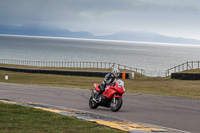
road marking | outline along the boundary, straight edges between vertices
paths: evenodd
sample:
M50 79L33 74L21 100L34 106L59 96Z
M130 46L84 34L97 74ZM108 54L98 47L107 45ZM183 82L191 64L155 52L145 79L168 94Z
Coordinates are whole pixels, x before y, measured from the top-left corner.
M33 108L40 109L46 111L57 113L61 111L60 110L54 109L50 109L39 107L35 107Z
M117 123L113 121L109 121L94 119L92 119L88 121L90 121L95 122L99 124L108 126L114 128L121 130L128 131L134 130L134 129L128 126Z
M137 130L151 132L172 132L169 130L158 127L153 127L146 124L141 124L135 123L128 121L129 122L125 121L120 121L122 122L114 121L109 121L94 119L88 121L92 121L102 125L104 125L114 128L121 130L128 131L134 131L132 130L136 131Z

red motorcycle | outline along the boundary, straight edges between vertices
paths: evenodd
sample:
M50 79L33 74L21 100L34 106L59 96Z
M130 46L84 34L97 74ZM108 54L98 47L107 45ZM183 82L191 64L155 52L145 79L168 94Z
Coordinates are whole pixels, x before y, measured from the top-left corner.
M104 92L99 96L98 100L95 99L95 94L96 96L99 91L100 91L99 86L98 84L94 84L95 91L94 89L91 89L91 96L89 100L89 104L90 108L95 109L99 106L107 107L111 109L111 111L116 112L121 108L123 102L122 97L123 93L125 93L124 83L123 81L118 79L114 81L114 85L113 86L109 85L107 85Z

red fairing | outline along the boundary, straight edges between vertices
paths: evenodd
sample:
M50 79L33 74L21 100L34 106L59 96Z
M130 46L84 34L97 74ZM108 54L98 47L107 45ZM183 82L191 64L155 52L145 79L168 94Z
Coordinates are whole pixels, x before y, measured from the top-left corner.
M97 92L99 92L100 91L99 86L99 85L94 83L94 87Z
M122 97L122 95L116 95L112 98L121 97Z
M109 88L104 91L103 94L104 95L108 98L110 98L116 93L118 93L118 95L113 96L116 97L122 97L122 94L126 92L125 91L123 87L124 86L118 85L118 84L115 80L115 86L111 86L107 85L106 88L109 87ZM99 92L100 91L99 86L98 84L94 84L94 87L97 92Z
M103 93L101 94L99 94L99 91L101 91L99 87L101 86L99 85L94 83L94 86L95 90L93 89L91 89L91 96L89 102L89 104L90 108L95 109L99 106L107 107L111 109L114 112L118 111L121 108L122 104L122 96L124 92L125 94L124 82L122 80L118 79L117 78L114 82L114 84L108 85L106 85L105 90L104 92L102 89Z
M115 86L112 88L115 89L119 94L123 95L121 94L125 93L125 91L123 87L118 85L117 81L116 83L115 81Z
M116 90L112 89L111 90L111 86L110 88L104 91L103 93L107 98L111 98L116 92Z

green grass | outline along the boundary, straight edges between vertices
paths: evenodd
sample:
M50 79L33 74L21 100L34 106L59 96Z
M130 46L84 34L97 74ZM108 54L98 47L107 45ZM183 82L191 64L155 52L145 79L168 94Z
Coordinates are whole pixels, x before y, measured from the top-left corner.
M107 133L111 133L109 132L116 133L123 132L118 130L117 130L100 125L96 123L94 123L72 117L41 110L32 108L30 107L23 107L23 106L7 104L0 102L0 132L3 133L45 133L43 132L52 133L103 133L101 132Z
M200 98L200 80L182 80L172 79L169 77L158 77L154 78L142 76L141 74L137 73L135 73L135 78L134 80L128 79L124 80L125 84L126 92L138 93L151 94L161 95L174 96L185 97L196 98ZM12 83L23 84L35 85L48 86L65 87L72 88L76 88L89 89L93 88L93 83L97 83L100 84L103 80L103 78L95 77L72 76L61 75L45 74L21 73L19 72L4 71L0 70L0 82ZM74 70L95 71L111 71L111 69L95 69L89 68L91 69L81 68L40 68L40 66L39 69L49 69L70 70ZM23 66L12 65L8 65L0 64L0 66L9 67L23 68ZM186 71L187 72L200 72L199 68L198 70L194 70ZM38 67L30 67L24 66L24 68L31 68L35 69L38 68ZM9 79L10 80L5 80L5 75L8 75ZM128 72L130 71L124 70L120 70L124 72Z
M149 94L163 95L172 96L186 97L195 98L200 98L200 81L198 80L181 80L171 79L170 77L164 78L150 78L142 76L140 77L136 77L134 80L130 79L123 80L125 83L126 92L138 93ZM89 89L93 88L93 83L97 83L100 84L103 80L103 78L94 77L72 76L59 75L47 74L42 74L22 73L18 72L4 71L0 70L0 82L10 83L25 84L31 85L52 86L61 87L76 88ZM8 75L9 79L5 81L5 75Z
M149 78L140 80L140 79L132 81L128 80L125 80L126 88L127 91L130 92L138 93L151 94L161 95L174 96L183 97L196 98L200 98L200 81L198 80L182 80L172 79L168 77L169 78Z
M192 69L190 70L182 71L182 73L200 73L200 69Z
M29 132L48 132L77 133L86 133L111 132L122 132L117 130L116 130L99 125L95 123L88 122L71 117L61 115L36 109L14 105L0 103L0 132L4 133ZM181 80L171 79L170 77L160 78L162 77L154 78L146 77L139 74L135 74L135 80L128 79L124 80L125 84L126 92L138 93L151 94L172 96L185 97L196 98L200 98L200 80ZM89 89L93 88L93 83L97 83L100 84L103 80L103 78L93 77L74 76L70 76L47 74L41 74L25 73L6 71L0 70L0 82L11 83L24 84L33 85L52 86L63 87L76 88ZM8 75L9 79L5 81L5 75ZM98 70L95 69L95 71L102 71L102 69ZM80 70L79 68L75 70ZM91 70L90 68L86 70Z

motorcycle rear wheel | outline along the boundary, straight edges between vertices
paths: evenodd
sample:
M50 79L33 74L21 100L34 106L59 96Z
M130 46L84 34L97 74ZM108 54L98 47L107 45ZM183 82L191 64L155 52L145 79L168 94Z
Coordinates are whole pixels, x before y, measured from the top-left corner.
M114 102L114 98L112 99L110 107L111 109L111 111L116 112L121 108L123 101L121 97L116 97L115 100L115 104Z
M96 109L99 105L99 103L96 103L93 99L92 95L89 100L89 105L91 109Z

